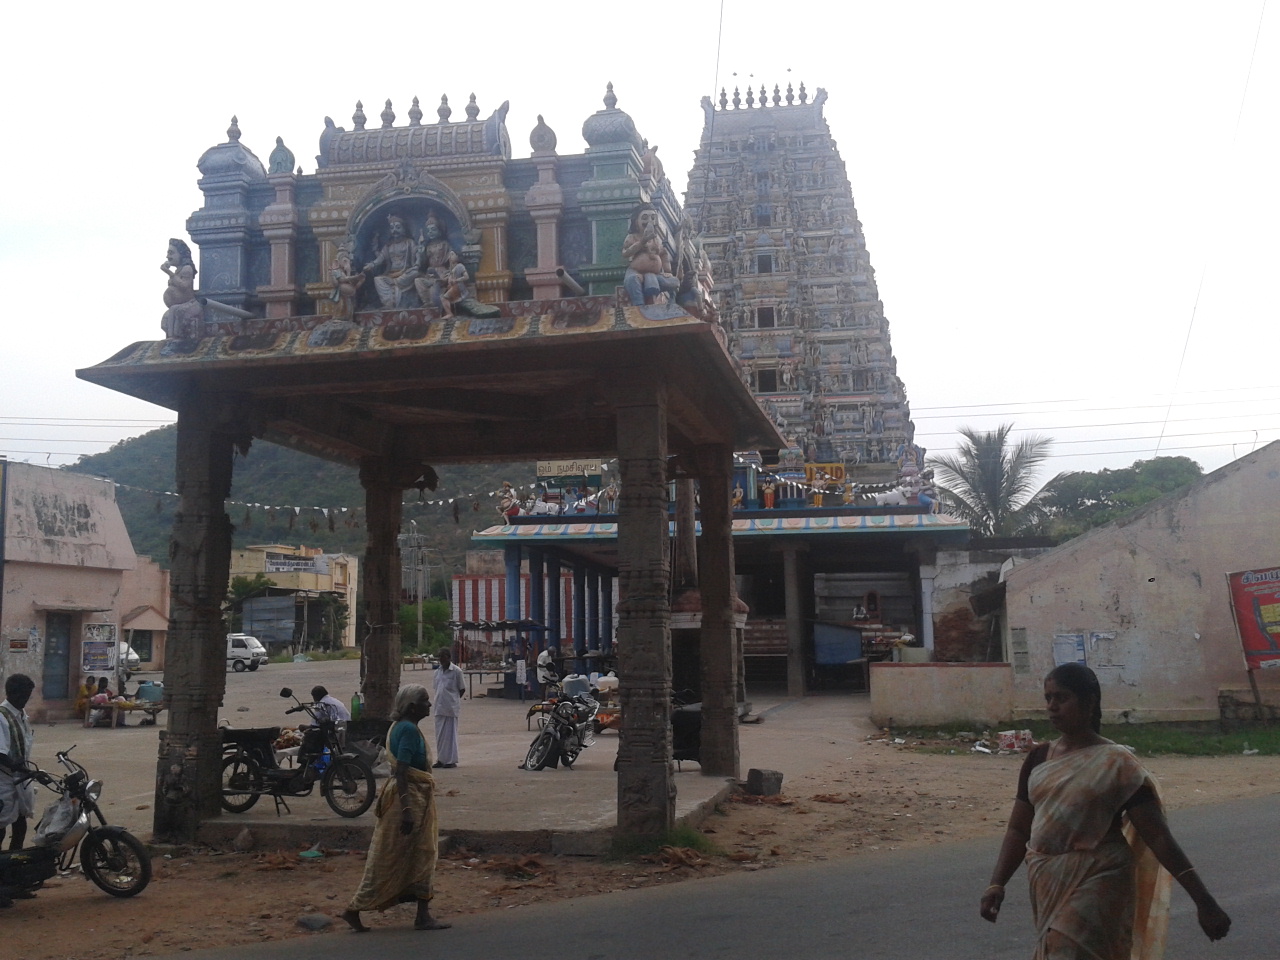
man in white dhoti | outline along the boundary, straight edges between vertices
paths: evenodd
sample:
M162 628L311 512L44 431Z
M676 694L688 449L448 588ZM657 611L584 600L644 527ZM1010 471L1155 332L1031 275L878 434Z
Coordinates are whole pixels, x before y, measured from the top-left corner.
M446 648L438 652L439 666L434 676L433 686L434 690L433 711L435 715L437 756L433 767L447 769L456 767L458 763L458 722L461 698L466 689L465 676L460 668L452 662L451 651Z
M25 839L28 818L34 816L35 786L26 774L32 753L34 736L25 707L34 689L34 682L26 674L12 674L5 681L5 700L0 705L0 845L12 824L11 851L21 849Z

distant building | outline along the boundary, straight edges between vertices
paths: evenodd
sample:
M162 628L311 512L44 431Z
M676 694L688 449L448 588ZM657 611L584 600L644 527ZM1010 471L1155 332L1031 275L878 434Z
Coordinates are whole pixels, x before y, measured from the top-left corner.
M910 456L921 466L903 380L899 378L884 312L844 164L822 112L828 94L821 88L810 102L802 84L797 98L789 85L785 95L776 86L769 106L765 89L747 91L745 104L736 88L731 103L723 90L717 107L704 97L705 124L688 181L685 210L710 260L721 318L730 327L729 345L751 390L808 463L843 463L852 479L889 480Z
M243 605L242 630L260 639L264 644L277 646L299 643L314 645L327 643L332 629L332 611L324 599L331 598L346 605L345 620L339 635L341 647L355 647L357 634L355 611L358 559L349 554L326 554L319 548L275 544L251 546L232 552L230 574L231 578L264 575L275 585L262 595L247 599Z
M37 683L28 710L39 721L70 718L76 694L86 675L112 674L101 658L113 646L103 641L132 642L145 670L163 668L169 611L169 574L148 558L136 556L117 504L114 483L46 467L0 461L0 676L26 672Z

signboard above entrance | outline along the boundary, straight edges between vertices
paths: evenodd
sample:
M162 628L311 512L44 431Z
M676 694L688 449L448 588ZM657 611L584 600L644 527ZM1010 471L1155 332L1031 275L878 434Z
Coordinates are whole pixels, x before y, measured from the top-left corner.
M601 485L602 465L601 460L559 460L555 461L536 461L536 473L538 481L550 488L557 489L580 487L599 489Z

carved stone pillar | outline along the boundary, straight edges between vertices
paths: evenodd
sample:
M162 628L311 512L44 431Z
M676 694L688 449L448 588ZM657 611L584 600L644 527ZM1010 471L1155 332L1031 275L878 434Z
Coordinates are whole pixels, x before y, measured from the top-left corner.
M368 628L363 650L365 668L363 716L388 720L399 687L402 658L399 618L401 569L397 540L402 512L402 492L408 484L387 459L371 457L364 460L360 468L360 480L365 492L367 536L366 554L362 568L362 591Z
M701 679L702 717L700 767L704 775L739 777L739 750L737 716L737 676L738 662L733 614L734 592L734 567L731 496L732 452L728 447L709 446L698 449L698 469L701 488L701 540L698 551L699 586L702 600L701 635Z
M675 504L675 553L673 581L677 590L698 586L697 532L696 528L695 481L690 477L675 480L676 499Z
M626 679L621 688L622 723L618 753L618 832L624 836L659 837L674 825L675 789L671 760L670 705L670 628L668 551L666 397L661 385L633 382L620 392L627 398L617 412L619 466L624 494L619 509L618 537L620 596L618 607L619 674Z
M784 594L788 644L787 663L787 680L788 696L801 698L805 693L805 680L803 600L800 581L802 560L799 548L785 545L782 549L784 564Z
M226 407L204 396L194 396L178 411L176 481L180 501L171 536L171 618L164 677L168 727L160 734L153 825L155 838L162 842L194 841L200 820L220 815L222 749L216 718L225 689L225 630L221 612L228 586L232 525L224 510L224 500L230 494L235 433Z

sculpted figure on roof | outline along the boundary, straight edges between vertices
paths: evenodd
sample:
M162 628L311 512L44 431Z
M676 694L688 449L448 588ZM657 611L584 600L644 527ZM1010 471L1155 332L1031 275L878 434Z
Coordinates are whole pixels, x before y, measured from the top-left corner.
M374 259L365 265L362 272L373 275L375 291L383 308L392 309L407 305L402 302L406 294L413 289L418 272L418 256L417 245L407 234L406 222L399 215L391 215L388 219L390 238L378 251Z

